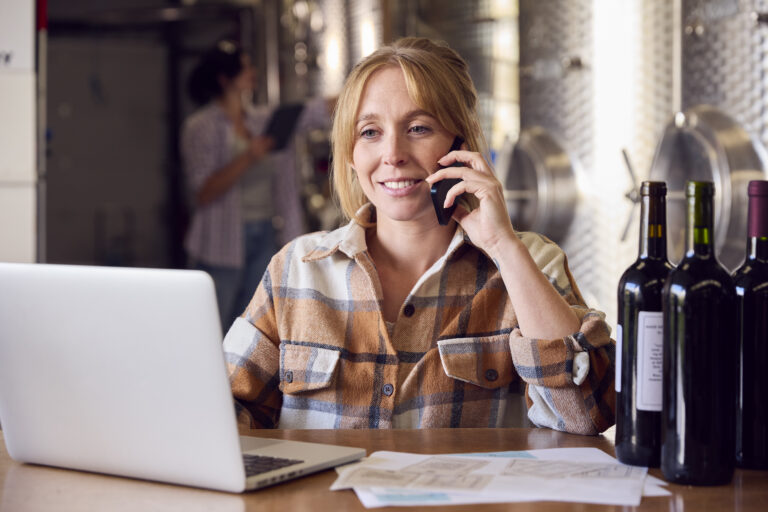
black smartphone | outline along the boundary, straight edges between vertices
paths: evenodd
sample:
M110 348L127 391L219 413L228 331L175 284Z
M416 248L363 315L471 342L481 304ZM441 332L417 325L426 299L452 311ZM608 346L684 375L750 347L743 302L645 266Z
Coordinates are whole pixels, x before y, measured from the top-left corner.
M438 221L440 225L446 225L448 224L461 196L457 197L453 204L448 208L443 207L448 191L456 184L463 180L446 178L433 184L430 190L430 194ZM461 137L457 136L454 140L449 152L459 150L464 141ZM457 167L461 167L465 165L460 162L455 162L449 166ZM441 170L447 166L440 166Z

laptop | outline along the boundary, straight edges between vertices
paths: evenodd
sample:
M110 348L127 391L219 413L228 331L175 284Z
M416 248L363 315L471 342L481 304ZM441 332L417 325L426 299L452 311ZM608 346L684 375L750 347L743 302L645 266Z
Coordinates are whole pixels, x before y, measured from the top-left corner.
M201 271L0 263L0 422L9 456L18 461L233 492L252 490L360 459L366 452L359 448L238 436L235 412L221 344L222 338L213 282L207 274Z

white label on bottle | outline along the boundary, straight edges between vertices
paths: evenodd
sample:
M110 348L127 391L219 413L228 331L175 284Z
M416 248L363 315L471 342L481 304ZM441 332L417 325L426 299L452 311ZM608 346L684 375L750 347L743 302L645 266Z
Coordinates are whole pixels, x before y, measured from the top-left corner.
M615 362L615 392L621 392L622 361L623 333L623 329L621 324L618 324L616 331L616 339Z
M661 411L662 407L663 344L663 312L654 312L640 311L638 315L637 350L637 409L648 411Z

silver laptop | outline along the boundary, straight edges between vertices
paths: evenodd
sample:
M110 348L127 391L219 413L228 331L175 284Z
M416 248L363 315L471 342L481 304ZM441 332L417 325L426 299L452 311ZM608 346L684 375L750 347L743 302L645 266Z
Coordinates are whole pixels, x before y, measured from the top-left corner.
M0 423L9 455L17 461L76 469L234 492L254 489L359 459L366 451L357 448L239 436L221 344L222 337L213 284L208 274L196 271L0 263Z

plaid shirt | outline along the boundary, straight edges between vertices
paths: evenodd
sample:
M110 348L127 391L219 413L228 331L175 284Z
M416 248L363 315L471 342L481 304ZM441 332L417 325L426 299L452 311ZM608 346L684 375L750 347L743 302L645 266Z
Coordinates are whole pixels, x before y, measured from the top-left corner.
M240 186L233 186L219 198L204 206L196 208L185 241L185 247L189 255L197 261L219 266L242 267L244 262L244 242ZM210 175L233 160L232 150L235 134L231 122L219 105L213 102L196 112L184 122L181 140L181 151L187 179L193 191L199 190ZM299 195L300 186L297 174L293 144L289 144L286 149L272 153L275 170L272 195L276 213L282 220L281 240L288 241L304 232L303 211ZM297 122L296 133L302 133L315 129L327 128L330 122L326 99L317 98L307 102ZM263 133L273 109L265 105L246 108L246 126L252 135Z
M581 434L598 434L613 424L615 403L613 362L614 346L603 314L585 307L568 269L564 254L555 244L535 233L518 233L540 268L581 319L581 331L557 340L531 339L522 335L498 268L458 227L446 253L421 277L403 304L391 335L381 313L382 286L366 246L365 229L354 221L336 231L304 235L282 249L273 259L244 316L235 321L224 340L224 349L240 425L249 428L408 428L525 426L525 413L534 424Z

